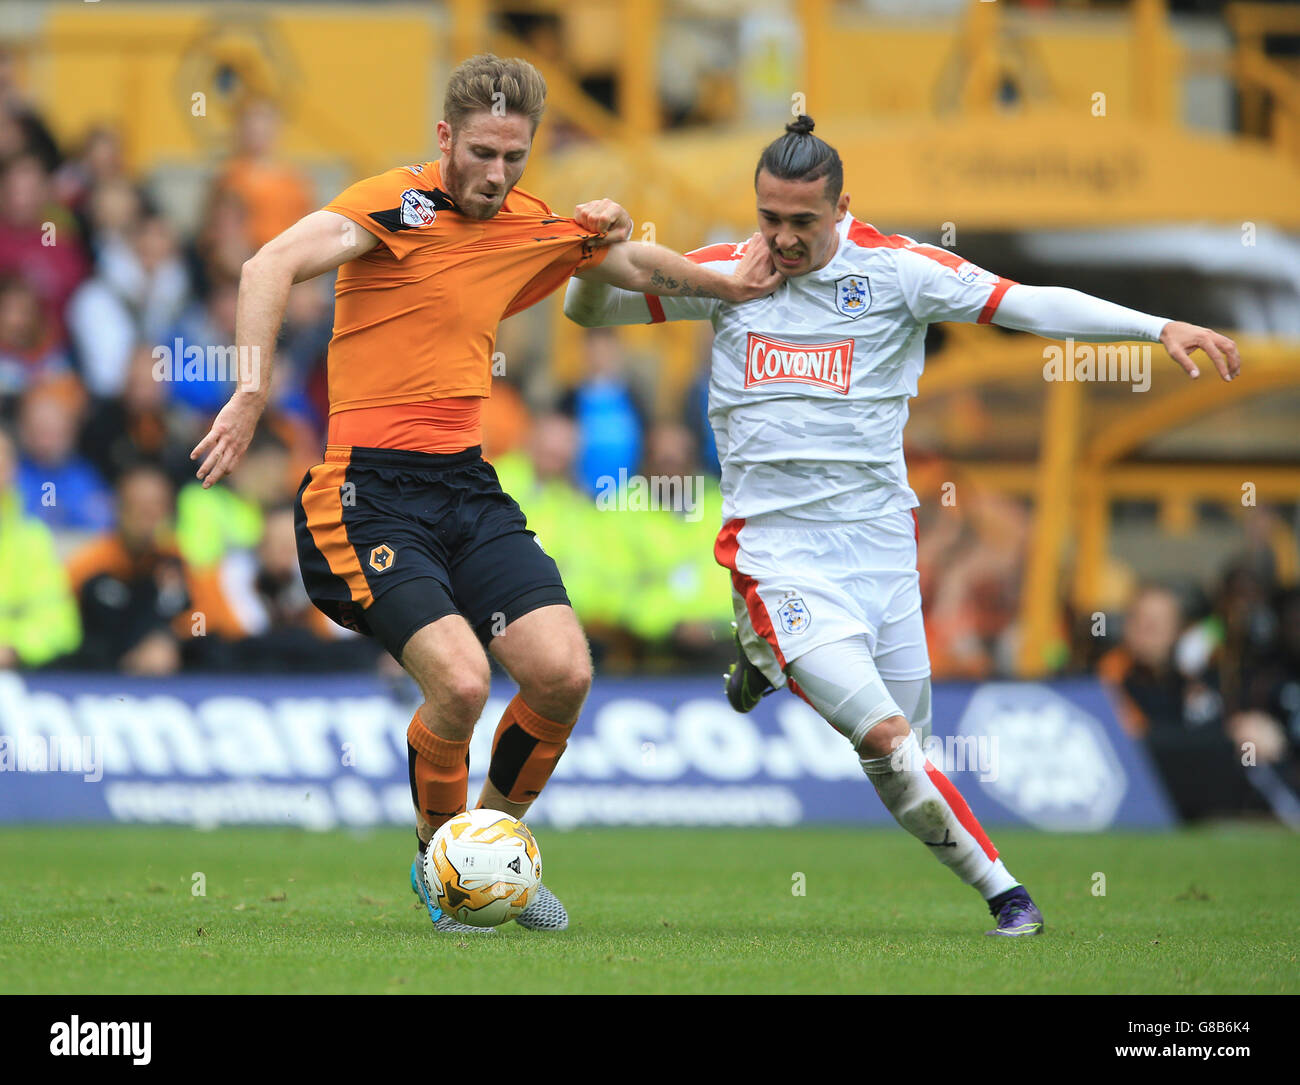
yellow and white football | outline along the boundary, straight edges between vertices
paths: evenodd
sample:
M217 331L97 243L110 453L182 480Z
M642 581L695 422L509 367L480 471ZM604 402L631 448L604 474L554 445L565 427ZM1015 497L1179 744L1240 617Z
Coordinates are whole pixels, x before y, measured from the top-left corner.
M425 875L433 901L446 914L470 926L493 927L516 918L530 903L543 876L540 851L535 838L522 822L503 812L477 808L453 817L436 832L425 854Z

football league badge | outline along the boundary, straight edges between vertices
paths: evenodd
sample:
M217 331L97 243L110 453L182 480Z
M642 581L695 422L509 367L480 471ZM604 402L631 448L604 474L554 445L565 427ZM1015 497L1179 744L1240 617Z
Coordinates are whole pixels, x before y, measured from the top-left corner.
M850 275L835 281L835 297L837 310L842 314L851 318L859 317L868 311L871 305L871 298L869 280L865 275Z
M413 189L406 189L401 196L401 220L404 226L415 228L431 225L436 219L436 210L433 203L420 191Z

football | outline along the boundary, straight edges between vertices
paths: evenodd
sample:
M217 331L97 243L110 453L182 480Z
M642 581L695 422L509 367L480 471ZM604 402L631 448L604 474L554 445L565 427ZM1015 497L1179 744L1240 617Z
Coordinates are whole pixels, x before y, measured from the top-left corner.
M522 822L503 812L477 808L453 817L437 831L425 853L425 875L432 899L444 913L465 924L481 927L496 926L516 918L531 902L542 877L541 853L534 837Z

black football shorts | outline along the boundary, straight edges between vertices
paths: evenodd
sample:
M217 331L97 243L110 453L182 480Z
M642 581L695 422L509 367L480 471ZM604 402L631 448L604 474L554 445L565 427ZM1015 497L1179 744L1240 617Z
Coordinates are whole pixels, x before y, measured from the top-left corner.
M340 625L377 638L397 660L413 632L453 612L463 615L485 646L515 618L546 605L570 604L555 562L542 550L516 502L502 490L493 467L482 459L479 446L445 456L411 451L331 445L323 463L309 469L296 497L295 524L303 582L315 606Z

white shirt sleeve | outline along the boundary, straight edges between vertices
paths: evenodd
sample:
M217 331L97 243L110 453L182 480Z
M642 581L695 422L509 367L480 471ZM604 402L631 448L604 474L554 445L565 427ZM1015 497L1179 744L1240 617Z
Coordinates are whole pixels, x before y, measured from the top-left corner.
M564 309L567 316L579 324L590 327L635 324L646 324L683 320L714 320L722 303L720 299L682 296L661 296L639 293L571 277L566 287ZM739 262L738 257L718 260L695 260L702 266L724 274L733 274ZM744 250L734 246L711 246L711 248ZM686 254L693 259L708 248Z
M914 244L897 250L897 274L905 302L917 321L925 324L944 321L988 323L1007 289L1015 285L1014 281L989 272L945 249L923 244Z
M712 320L716 314L721 303L720 299L682 296L657 296L648 294L642 296L651 315L649 323L684 320ZM737 266L734 262L703 265L725 274L732 274Z
M1120 306L1069 288L1028 286L1016 283L1006 291L992 321L1000 326L1056 339L1070 338L1085 342L1111 342L1129 340L1158 342L1167 319Z
M593 283L571 278L566 288L564 310L569 319L588 327L657 323L680 320L712 320L720 303L720 299L682 296L658 296L630 291L605 284ZM732 265L710 265L725 273Z
M603 284L571 277L565 287L564 310L568 318L585 327L601 327L651 323L651 314L646 295Z

